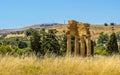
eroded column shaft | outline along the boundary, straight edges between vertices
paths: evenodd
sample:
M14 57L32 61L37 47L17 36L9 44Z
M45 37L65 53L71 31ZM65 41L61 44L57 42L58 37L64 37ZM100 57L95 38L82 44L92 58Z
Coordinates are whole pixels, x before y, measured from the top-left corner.
M91 54L91 40L89 36L86 40L87 50L87 56L90 56Z
M81 36L80 38L81 42L81 46L79 47L81 47L80 52L81 56L85 56L85 43L84 36Z
M76 57L79 53L79 39L76 35L75 37L75 55Z
M71 36L69 35L67 35L67 55L69 56L71 53Z

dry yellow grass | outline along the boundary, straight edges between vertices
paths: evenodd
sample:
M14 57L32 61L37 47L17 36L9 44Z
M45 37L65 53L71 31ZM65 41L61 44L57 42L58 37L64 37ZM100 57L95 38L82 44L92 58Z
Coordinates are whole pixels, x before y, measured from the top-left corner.
M8 34L5 38L17 37L25 37L27 35L23 34Z
M0 56L0 75L120 75L120 55L115 55L111 56L98 56L82 58L83 57L53 57L55 56L41 58L37 58L34 56L27 57L23 58L8 56Z

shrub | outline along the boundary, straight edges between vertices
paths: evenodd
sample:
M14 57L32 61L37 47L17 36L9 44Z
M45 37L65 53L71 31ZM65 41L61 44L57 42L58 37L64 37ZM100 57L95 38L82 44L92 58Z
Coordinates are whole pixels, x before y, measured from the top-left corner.
M13 47L13 53L12 51L13 54L11 55L18 56L23 55L27 55L31 53L31 48L27 48L21 49L16 46Z
M34 31L34 29L32 28L30 28L25 31L26 36L31 36Z
M108 55L109 54L106 50L102 50L96 49L94 50L94 54L104 55Z
M19 41L18 45L18 49L19 47L20 49L28 47L27 43L22 41Z
M112 33L110 36L110 38L107 44L107 50L110 54L114 53L118 53L119 52L118 49L117 39L115 33Z
M12 53L12 48L8 47L10 46L5 46L3 45L1 46L0 47L0 52L1 54Z
M97 44L95 48L95 49L104 50L106 49L106 46L103 44Z

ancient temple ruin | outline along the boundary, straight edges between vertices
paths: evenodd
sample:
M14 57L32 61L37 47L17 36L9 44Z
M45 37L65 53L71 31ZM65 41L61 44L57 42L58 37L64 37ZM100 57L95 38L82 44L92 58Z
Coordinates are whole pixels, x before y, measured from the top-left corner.
M90 56L91 54L91 44L90 33L89 28L90 30L90 25L91 24L78 22L74 20L69 20L68 23L67 29L68 27L68 29L66 33L67 37L67 55L71 55L71 37L75 37L75 39L74 52L77 57L77 55L86 56Z

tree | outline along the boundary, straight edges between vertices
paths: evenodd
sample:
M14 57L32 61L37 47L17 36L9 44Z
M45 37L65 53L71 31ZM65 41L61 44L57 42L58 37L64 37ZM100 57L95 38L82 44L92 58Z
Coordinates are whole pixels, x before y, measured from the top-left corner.
M98 39L97 43L98 41L98 44L103 44L107 43L107 42L109 38L109 36L108 35L103 33L102 31L99 35Z
M115 23L110 23L111 26L115 26Z
M108 26L108 24L106 23L104 23L104 26Z
M110 54L119 52L118 49L117 39L115 33L113 32L110 36L110 38L107 44L107 50Z
M63 35L59 35L59 39L60 49L60 54L62 55L66 52L67 48L67 37L65 33L65 31L63 31L64 34Z
M120 32L117 32L116 35L117 41L120 41Z
M52 53L59 54L60 50L60 46L59 43L57 35L56 37L56 32L58 31L54 30L49 30L46 36L43 40L43 43L42 41L43 46L42 46L45 52Z
M26 36L31 36L34 31L34 29L32 28L30 28L25 31Z
M32 35L30 39L31 44L31 48L35 53L37 55L42 54L41 50L40 52L41 46L40 38L41 38L38 31L34 30Z
M56 34L57 30L53 30L52 28L52 30L48 30L48 32L45 32L44 28L43 30L40 30L40 32L36 31L34 31L32 35L30 41L31 39L31 48L38 56L38 54L42 55L46 55L44 54L48 53L60 54L60 45L58 36Z

